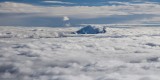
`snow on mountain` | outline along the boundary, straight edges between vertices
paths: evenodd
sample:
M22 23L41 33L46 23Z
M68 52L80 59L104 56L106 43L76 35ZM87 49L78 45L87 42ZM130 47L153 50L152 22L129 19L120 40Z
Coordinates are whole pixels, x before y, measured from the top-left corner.
M160 27L144 27L122 28L117 27L113 28L107 28L107 33L101 34L69 34L80 29L81 28L51 28L39 27L35 28L31 27L30 28L24 27L0 27L0 80L159 80L160 70L160 42L159 44L160 36Z
M89 25L85 27L84 27L81 29L75 32L75 33L80 34L92 34L105 33L106 31L106 27L100 26L93 26Z

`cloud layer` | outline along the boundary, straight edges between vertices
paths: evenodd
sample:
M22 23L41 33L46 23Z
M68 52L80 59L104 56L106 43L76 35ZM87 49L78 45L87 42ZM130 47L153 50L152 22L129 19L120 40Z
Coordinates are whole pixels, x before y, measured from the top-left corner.
M64 6L50 7L42 6L38 6L27 4L22 3L4 2L5 3L0 3L0 13L36 13L37 16L51 16L55 17L68 16L76 18L90 18L103 17L115 15L125 15L142 14L150 14L159 15L160 13L160 5L156 3L143 3L133 4L126 2L127 3L116 2L123 5L101 6L70 6L68 7Z
M112 5L94 6L46 6L34 5L25 3L7 2L1 2L0 5L0 13L3 14L25 14L23 15L17 16L17 17L22 19L28 17L26 18L33 17L48 17L52 18L57 17L64 18L62 17L67 16L71 18L72 19L93 19L109 17L118 16L123 16L140 15L150 15L145 17L147 18L134 17L138 18L134 20L138 20L137 23L145 23L149 22L150 24L150 21L154 23L158 23L160 20L160 6L158 2L147 2L139 3L141 0L139 1L140 0L134 2L138 2L138 3L124 2L111 1L107 3L112 4ZM51 3L69 4L73 4L69 2L57 1L46 1L44 2ZM136 23L137 22L132 20L127 22L132 22ZM2 16L4 17L6 16L4 15ZM0 15L1 16L3 15Z

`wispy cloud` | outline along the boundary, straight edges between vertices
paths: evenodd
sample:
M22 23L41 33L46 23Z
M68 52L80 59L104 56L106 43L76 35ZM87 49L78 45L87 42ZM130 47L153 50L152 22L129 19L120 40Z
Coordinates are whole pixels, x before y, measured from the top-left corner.
M43 1L44 3L48 3L61 4L76 4L74 3L69 2L57 1Z

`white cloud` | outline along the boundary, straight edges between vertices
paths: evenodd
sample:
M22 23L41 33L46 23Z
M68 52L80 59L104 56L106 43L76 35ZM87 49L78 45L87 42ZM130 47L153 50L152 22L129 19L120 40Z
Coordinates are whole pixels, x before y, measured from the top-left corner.
M70 20L69 17L65 16L63 17L63 21L67 21Z
M42 1L46 3L50 3L61 4L76 4L74 3L68 2L56 1Z
M131 3L127 2L124 2L112 1L107 2L110 4L114 4L125 5L129 5Z

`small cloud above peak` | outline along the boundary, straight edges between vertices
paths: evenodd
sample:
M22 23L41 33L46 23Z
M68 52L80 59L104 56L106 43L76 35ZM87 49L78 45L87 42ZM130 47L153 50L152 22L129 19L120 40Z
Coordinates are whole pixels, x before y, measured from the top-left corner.
M67 21L70 20L69 17L65 16L63 17L63 21Z

